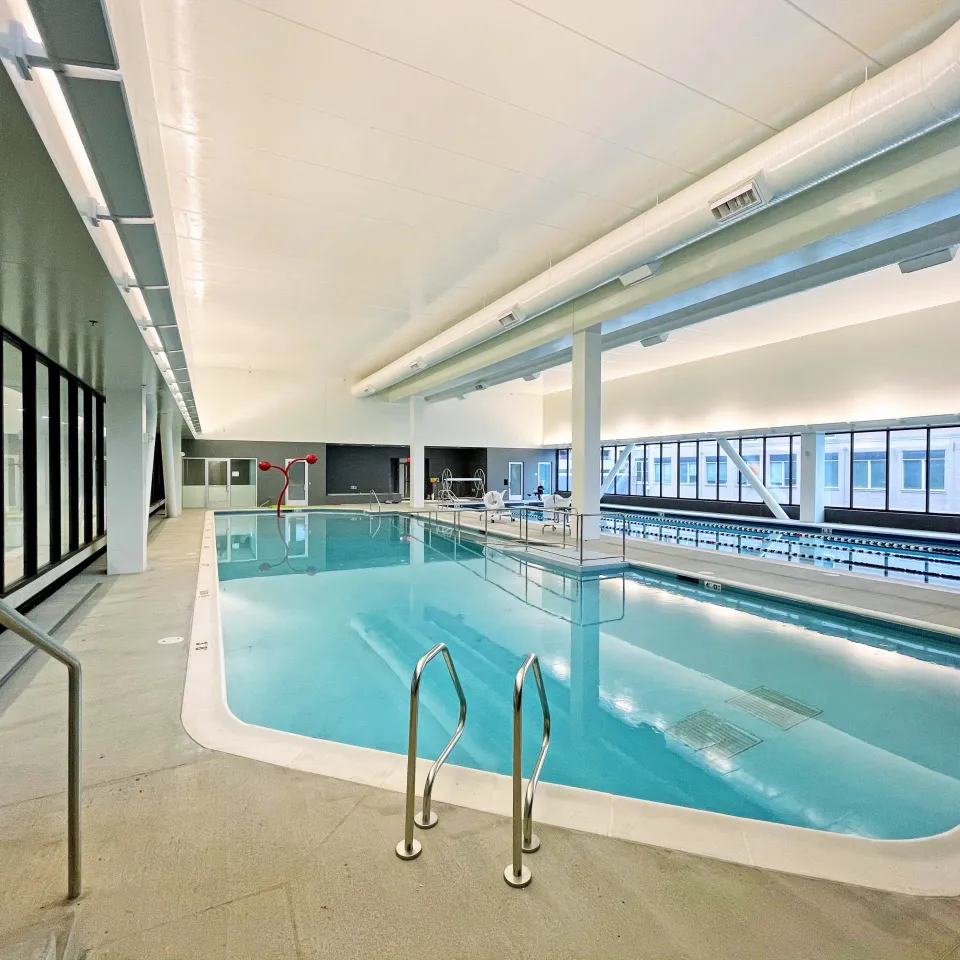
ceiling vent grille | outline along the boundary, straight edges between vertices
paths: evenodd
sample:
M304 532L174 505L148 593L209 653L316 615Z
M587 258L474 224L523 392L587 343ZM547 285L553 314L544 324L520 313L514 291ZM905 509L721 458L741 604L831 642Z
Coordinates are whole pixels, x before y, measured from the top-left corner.
M410 363L410 370L415 372L421 370L424 366L424 362L422 358L418 358Z
M765 201L755 179L739 186L731 192L721 196L711 202L711 211L715 219L719 222L725 222L762 206Z
M522 322L525 318L517 305L507 313L497 318L500 326L506 329Z

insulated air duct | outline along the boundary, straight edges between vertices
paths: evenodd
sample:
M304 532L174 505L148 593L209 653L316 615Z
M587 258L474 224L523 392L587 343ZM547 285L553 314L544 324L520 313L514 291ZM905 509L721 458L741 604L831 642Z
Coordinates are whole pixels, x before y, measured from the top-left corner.
M596 241L354 385L354 396L371 396L413 375L412 362L430 367L606 283L636 270L704 237L960 117L960 26L958 22L930 45L893 66L663 202Z

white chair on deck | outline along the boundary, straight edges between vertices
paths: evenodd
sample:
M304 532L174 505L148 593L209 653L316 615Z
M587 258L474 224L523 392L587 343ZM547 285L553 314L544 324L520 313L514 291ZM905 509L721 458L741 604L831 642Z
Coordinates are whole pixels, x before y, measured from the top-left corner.
M512 522L514 518L506 501L507 490L502 492L494 490L490 490L485 493L483 499L484 508L491 513L490 522L495 522L496 517L506 514Z
M568 526L570 521L570 515L572 503L572 498L564 498L555 494L548 494L543 496L543 528L544 532L549 526L555 529L561 524Z

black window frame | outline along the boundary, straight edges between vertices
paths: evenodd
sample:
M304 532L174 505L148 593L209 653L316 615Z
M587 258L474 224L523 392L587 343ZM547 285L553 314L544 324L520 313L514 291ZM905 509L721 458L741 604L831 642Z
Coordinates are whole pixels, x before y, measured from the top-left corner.
M54 569L75 552L95 542L101 534L93 520L80 522L76 497L80 482L84 483L86 513L92 508L94 479L92 459L96 454L91 443L93 418L86 414L95 404L101 412L105 406L105 397L68 370L7 329L0 327L0 344L8 343L19 351L21 364L21 394L23 401L21 472L23 492L23 575L7 583L5 571L0 574L0 596L5 597ZM38 416L48 416L48 494L49 560L41 564L38 557ZM68 404L68 451L61 451L61 385L65 381L71 388L72 400ZM38 409L37 372L41 364L47 372L47 402L45 410ZM64 463L68 469L70 516L63 518L61 502ZM78 464L78 418L84 410L84 464ZM96 475L98 513L104 501L104 475L101 469ZM64 551L61 540L64 523L69 529L69 549ZM0 523L0 555L5 555L5 523ZM5 470L0 476L0 495L6 504L4 487L6 480ZM3 382L4 369L0 350L0 382ZM3 431L3 412L0 403L0 436ZM99 443L102 456L102 436Z

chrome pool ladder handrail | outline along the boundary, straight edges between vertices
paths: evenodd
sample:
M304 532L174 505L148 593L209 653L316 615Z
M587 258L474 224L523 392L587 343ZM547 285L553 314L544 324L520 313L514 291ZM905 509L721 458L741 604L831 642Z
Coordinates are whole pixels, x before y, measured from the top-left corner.
M81 781L81 724L82 670L80 661L8 603L0 599L0 626L10 630L66 667L68 674L68 724L67 791L67 841L68 853L67 864L68 900L76 900L82 892L81 818L80 805Z
M378 513L382 512L382 506L378 496L375 489L371 489L370 493L371 497L369 504L369 509L372 513L372 508L375 500L378 508Z
M450 653L445 643L438 643L417 662L411 681L404 837L396 846L396 855L405 860L412 860L421 854L422 846L414 837L414 823L422 829L429 829L437 824L437 813L431 809L432 789L440 768L463 733L467 711L467 702ZM419 706L419 691L422 673L427 664L438 655L443 656L460 703L459 720L456 730L444 749L432 765L425 780L420 816L414 816L416 772L416 758Z
M513 697L513 800L512 808L513 825L513 858L504 871L504 879L511 887L520 888L529 885L532 879L531 871L523 863L523 852L532 853L539 849L540 841L532 829L533 804L536 790L549 745L551 724L549 707L541 673L538 657L531 652L525 659L515 678ZM532 666L543 714L543 737L540 751L525 792L522 785L522 700L525 677Z

